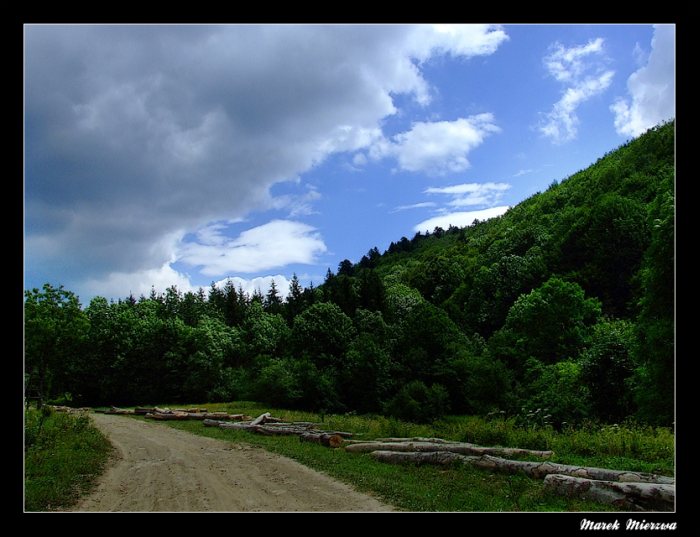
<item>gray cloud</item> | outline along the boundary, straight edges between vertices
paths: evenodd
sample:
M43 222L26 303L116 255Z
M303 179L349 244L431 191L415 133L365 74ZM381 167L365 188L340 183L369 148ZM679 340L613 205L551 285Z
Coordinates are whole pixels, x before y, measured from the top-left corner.
M277 182L293 179L335 152L363 149L381 137L380 120L396 112L391 94L412 94L420 103L429 100L430 88L421 75L418 62L440 52L466 56L491 53L507 37L501 29L485 26L437 31L427 26L75 26L29 25L25 30L26 241L28 277L80 281L89 278L93 286L111 274L148 273L172 263L183 234L215 221L240 218L252 210L272 206L268 187Z

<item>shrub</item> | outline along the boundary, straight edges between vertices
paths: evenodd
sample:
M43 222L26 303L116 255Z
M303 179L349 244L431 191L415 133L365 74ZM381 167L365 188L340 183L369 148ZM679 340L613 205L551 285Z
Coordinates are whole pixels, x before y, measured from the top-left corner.
M397 418L422 423L430 422L444 415L449 409L449 395L447 389L439 384L433 384L429 389L422 381L412 381L403 387L385 406L385 412L391 416Z
M278 407L295 406L302 394L297 377L294 374L288 360L272 359L269 364L262 368L254 385L253 395L256 399Z

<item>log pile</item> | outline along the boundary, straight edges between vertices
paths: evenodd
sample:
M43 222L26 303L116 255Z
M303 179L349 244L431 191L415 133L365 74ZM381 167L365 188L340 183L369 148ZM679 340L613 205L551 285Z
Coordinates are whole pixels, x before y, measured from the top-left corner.
M205 409L200 409L196 408L190 409L178 409L172 410L168 408L163 409L156 407L154 409L138 409L140 413L144 413L144 417L148 419L161 420L217 420L224 422L233 421L240 421L253 419L245 414L232 414L225 412L210 412Z
M97 413L101 413L119 415L141 415L148 419L161 420L198 420L202 421L206 419L224 421L240 421L251 420L253 417L243 414L231 414L227 412L210 412L206 409L202 408L176 409L153 407L136 407L134 410L124 409L113 406L106 410L93 410Z
M411 441L414 439L391 439L394 441L375 441L363 443L355 443L346 447L346 451L364 453L379 451L418 452L448 452L466 455L495 455L511 457L522 456L533 456L541 458L547 458L553 455L553 451L539 451L516 448L488 447L479 446L468 443L442 441L436 442L432 439L423 439L419 441Z
M548 461L538 462L507 459L492 455L515 456L526 455L547 458L552 455L552 451L537 451L514 448L486 447L434 438L384 438L370 442L354 443L344 446L347 452L368 453L376 460L393 464L426 464L447 466L457 464L467 464L484 469L512 474L523 473L535 479L543 479L546 488L558 494L610 504L622 509L637 511L673 511L675 504L675 480L670 477L641 472L625 471L560 464Z
M74 407L70 407L62 405L44 405L56 412L68 413L85 412L90 412L92 409L88 407L80 407L78 408Z
M353 437L352 433L341 431L326 431L317 429L317 424L312 422L286 422L279 418L272 417L268 411L254 419L233 423L212 419L205 419L202 424L207 427L217 427L227 429L244 430L252 433L270 436L298 436L300 441L316 443L329 447L337 448L343 445L344 439Z

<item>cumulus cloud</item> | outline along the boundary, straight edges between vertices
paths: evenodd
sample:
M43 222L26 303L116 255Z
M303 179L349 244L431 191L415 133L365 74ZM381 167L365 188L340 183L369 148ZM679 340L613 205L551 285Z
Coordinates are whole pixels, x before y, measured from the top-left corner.
M414 123L409 131L397 134L391 140L383 139L376 142L370 149L370 156L375 159L390 157L396 158L399 168L405 171L426 173L430 175L442 175L464 171L471 166L467 158L470 151L479 146L487 136L500 131L499 127L495 125L493 116L489 112L464 118L460 118L454 121L418 122Z
M656 25L654 29L650 52L646 64L630 76L627 82L629 98L618 98L610 109L615 115L614 124L618 134L625 136L638 136L654 125L675 117L675 27L671 25Z
M473 211L461 211L444 214L425 220L414 226L414 231L419 232L431 231L436 227L447 229L450 225L458 227L470 226L477 219L481 221L496 217L505 213L511 207L507 206L498 206L485 209Z
M195 291L190 282L189 276L173 269L168 262L158 268L134 272L113 272L100 279L89 278L81 287L82 296L92 297L97 295L112 298L123 298L129 294L136 297L149 295L152 288L161 293L171 286L176 286L180 292Z
M430 101L431 88L421 73L422 63L441 53L464 58L492 53L507 37L502 28L490 25L435 27L426 25L268 26L28 25L25 29L25 132L26 252L29 278L42 280L58 278L65 282L102 281L114 274L133 274L134 278L150 277L172 259L177 242L163 237L180 237L213 222L240 218L270 205L269 189L275 183L292 180L317 165L333 153L366 149L382 137L381 120L397 112L393 97L402 93L425 105ZM445 161L444 169L464 169L468 149L479 143L474 132L457 123L458 147L446 154L414 160L407 153L413 134L394 142L402 166L415 169ZM290 206L290 214L303 215L311 209L302 203L296 210ZM203 266L217 271L208 256Z
M316 257L327 250L326 246L317 230L311 226L295 221L276 220L247 230L232 240L222 233L223 227L218 223L207 227L204 233L197 233L197 241L184 242L178 250L178 261L193 267L198 267L201 274L208 276L219 276L238 272L249 273L264 271L294 263L309 264L316 262Z
M438 24L434 25L426 25L419 27L419 31L424 34L422 40L430 46L423 46L416 54L416 58L420 60L426 60L431 54L444 53L456 56L468 57L493 54L502 43L508 39L506 32L499 26L479 24L468 25L448 24Z
M284 275L278 274L249 279L243 278L237 276L220 280L214 283L218 288L222 289L226 284L229 279L237 290L240 286L246 294L250 296L259 290L264 296L269 290L273 280L279 295L285 300L289 292L289 287L290 281Z
M582 103L604 92L612 82L614 71L605 69L604 42L603 38L591 39L587 44L568 48L560 43L555 43L550 53L544 58L543 62L549 74L565 86L560 100L556 102L539 127L540 132L555 143L560 144L575 139L578 131L579 119L576 111Z

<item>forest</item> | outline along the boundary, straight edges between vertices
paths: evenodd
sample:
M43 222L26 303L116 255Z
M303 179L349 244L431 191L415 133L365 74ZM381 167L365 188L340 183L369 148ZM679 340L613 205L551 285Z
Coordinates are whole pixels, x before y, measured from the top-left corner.
M414 422L428 422L446 414L506 415L559 428L584 422L618 423L628 418L654 425L672 426L674 419L674 122L661 125L600 158L597 162L513 207L502 216L461 228L438 229L393 241L384 253L374 246L357 263L346 259L317 286L302 287L295 274L285 300L276 288L249 296L231 283L184 293L173 287L164 292L112 301L97 296L84 306L72 291L51 284L24 292L25 392L47 401L79 405L142 405L160 403L246 400L325 413L379 413Z

